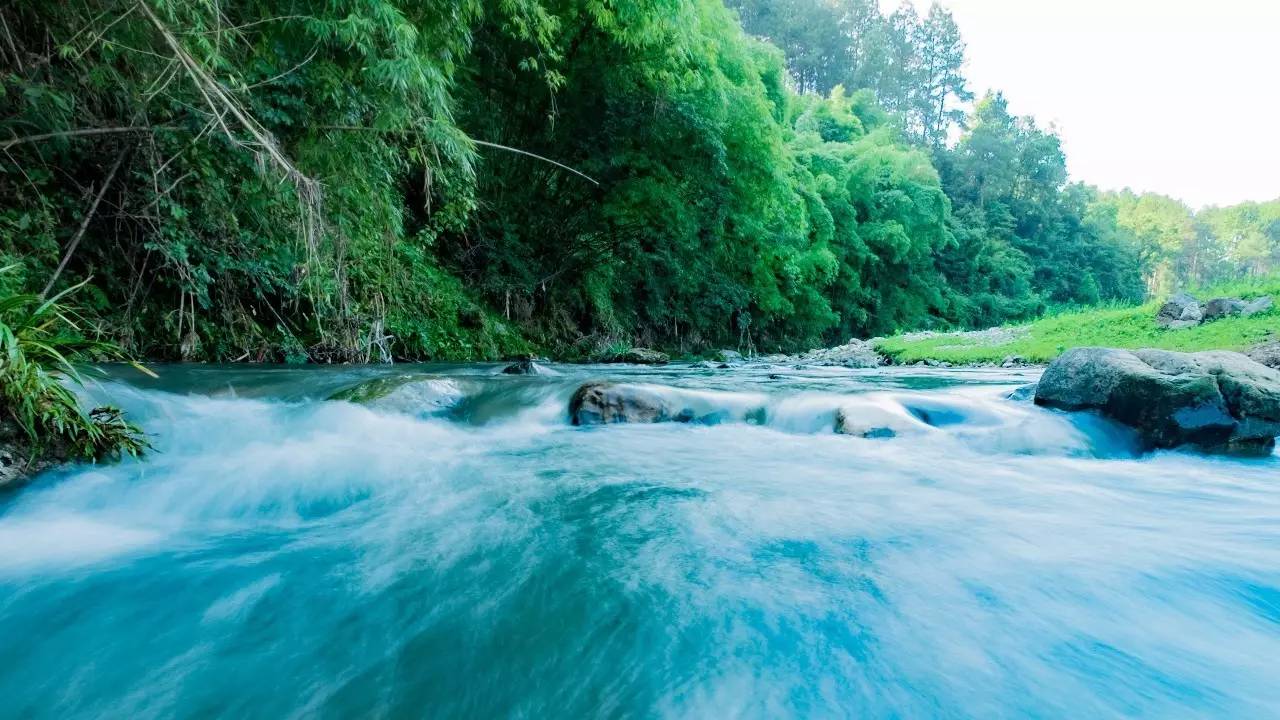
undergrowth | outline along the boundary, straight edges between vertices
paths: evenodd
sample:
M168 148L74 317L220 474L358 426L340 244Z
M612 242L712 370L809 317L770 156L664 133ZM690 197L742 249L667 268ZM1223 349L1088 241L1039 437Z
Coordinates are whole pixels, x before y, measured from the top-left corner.
M82 282L46 300L36 295L12 293L0 297L0 422L13 423L27 439L32 459L47 455L88 460L115 459L123 455L138 456L149 447L140 428L126 420L120 410L111 406L84 409L73 389L85 383L84 373L92 371L85 363L121 359L121 353L115 345L83 337L76 310L65 301L83 286ZM12 271L0 267L0 275Z

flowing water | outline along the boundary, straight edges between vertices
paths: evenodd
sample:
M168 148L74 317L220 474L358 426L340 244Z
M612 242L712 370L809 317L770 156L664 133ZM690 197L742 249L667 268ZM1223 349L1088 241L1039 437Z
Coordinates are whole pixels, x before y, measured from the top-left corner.
M1137 457L1125 432L1097 418L1053 413L1005 397L1035 372L744 368L717 370L555 366L551 377L504 377L494 365L329 369L160 368L159 382L124 374L99 388L154 433L157 451L144 462L65 469L0 498L0 718L461 717L1256 718L1280 718L1280 456L1241 461L1173 452ZM647 384L699 408L700 423L575 428L565 410L574 387L595 377ZM323 399L364 379L409 371L433 375L368 407ZM871 439L833 434L834 416L841 410L894 428L894 436Z

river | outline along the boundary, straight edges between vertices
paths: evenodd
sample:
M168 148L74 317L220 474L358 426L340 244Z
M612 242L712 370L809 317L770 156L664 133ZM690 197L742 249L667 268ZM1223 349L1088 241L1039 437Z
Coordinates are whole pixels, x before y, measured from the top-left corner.
M1090 415L1069 416L1005 398L1034 370L994 370L551 366L553 377L504 376L496 364L379 368L158 367L159 381L122 370L91 394L110 396L153 434L156 451L144 461L61 470L0 499L0 718L294 717L927 718L1280 717L1280 455L1251 461L1173 452L1136 456L1124 431ZM572 427L565 407L582 381L602 378L661 386L707 408L701 423ZM423 391L370 407L323 399L364 379L405 371L436 375ZM840 409L912 419L895 437L865 438L833 434L833 414Z

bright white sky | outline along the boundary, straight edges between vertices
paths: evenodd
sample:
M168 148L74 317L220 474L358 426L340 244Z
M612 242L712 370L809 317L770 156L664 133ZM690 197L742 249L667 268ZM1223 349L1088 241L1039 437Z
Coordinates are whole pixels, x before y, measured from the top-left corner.
M967 78L978 97L989 88L1004 90L1013 112L1035 116L1041 124L1054 124L1062 137L1072 177L1108 189L1128 188L1171 195L1195 207L1280 198L1280 0L940 0L953 14L968 45ZM923 15L931 1L913 0ZM897 6L897 0L881 0L887 10Z

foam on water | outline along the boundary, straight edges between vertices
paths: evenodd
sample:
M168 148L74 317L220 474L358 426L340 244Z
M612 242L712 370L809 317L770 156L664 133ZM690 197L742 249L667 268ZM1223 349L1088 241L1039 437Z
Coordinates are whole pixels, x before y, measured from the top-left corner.
M156 435L157 452L145 462L62 470L0 504L0 717L310 717L314 716L457 717L1268 717L1280 716L1280 458L1248 461L1169 453L1137 457L1124 433L1097 418L1064 415L1001 399L1020 378L815 373L779 382L745 372L736 389L721 375L624 370L618 379L652 384L717 418L716 423L573 428L564 409L574 386L612 370L562 368L559 378L505 378L463 369L470 392L438 413L314 401L351 378L298 375L306 392L273 375L270 391L289 400L229 392L181 395L114 385L107 390ZM895 437L866 439L831 432L839 411L901 428Z

